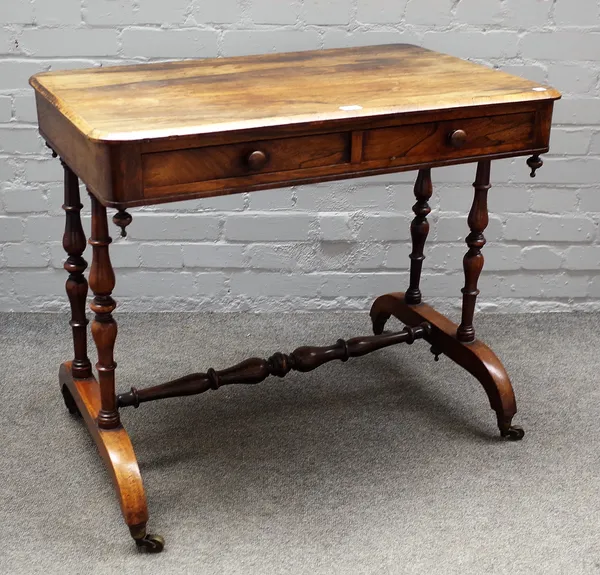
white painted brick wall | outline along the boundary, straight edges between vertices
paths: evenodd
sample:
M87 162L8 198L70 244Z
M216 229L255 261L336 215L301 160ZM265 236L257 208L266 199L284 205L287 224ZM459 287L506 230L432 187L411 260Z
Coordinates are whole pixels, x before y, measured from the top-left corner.
M556 105L552 150L536 180L530 180L523 158L494 163L485 269L481 282L480 308L489 311L600 310L600 0L168 0L0 0L0 310L56 310L65 308L62 237L62 172L58 160L52 160L36 133L36 113L28 78L38 71L175 58L221 56L392 42L412 42L474 60L560 88L566 96ZM402 289L407 286L413 173L393 175L176 203L134 210L128 239L119 239L115 228L111 254L118 272L115 296L126 309L235 311L266 310L366 309L377 294ZM459 304L467 213L471 202L474 165L433 170L435 189L423 288L436 304L456 310ZM84 196L84 228L89 232L89 200Z

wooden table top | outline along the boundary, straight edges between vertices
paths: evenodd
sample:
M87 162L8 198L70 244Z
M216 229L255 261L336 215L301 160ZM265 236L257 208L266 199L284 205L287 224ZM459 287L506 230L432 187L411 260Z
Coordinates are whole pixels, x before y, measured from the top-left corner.
M276 54L234 58L194 60L43 73L35 75L30 81L35 90L70 120L86 139L105 142L125 142L296 124L500 104L520 103L535 100L555 100L561 96L557 91L524 79L453 57L410 45L395 44L379 46Z

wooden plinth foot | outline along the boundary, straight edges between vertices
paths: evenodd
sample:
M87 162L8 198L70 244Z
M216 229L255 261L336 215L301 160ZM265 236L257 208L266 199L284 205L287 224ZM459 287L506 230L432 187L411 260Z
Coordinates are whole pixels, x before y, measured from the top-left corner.
M59 376L60 388L70 413L77 413L81 415L104 460L113 481L119 500L123 516L138 547L155 552L160 552L165 544L161 537L146 534L146 523L148 519L147 502L139 469L134 451L129 437L122 425L109 430L98 428L97 420L101 405L99 384L94 377L83 379L74 379L72 375L72 362L66 362L61 365Z
M416 326L425 321L431 324L431 331L424 337L432 346L432 351L437 355L444 354L469 372L480 382L487 394L491 407L497 414L498 424L502 437L515 440L523 439L524 430L512 426L512 420L517 411L514 393L510 380L501 362L491 349L477 339L469 343L461 343L456 337L457 325L443 315L426 304L410 305L406 303L404 293L399 292L383 295L375 300L370 313L375 334L382 333L388 319L393 316L408 326Z

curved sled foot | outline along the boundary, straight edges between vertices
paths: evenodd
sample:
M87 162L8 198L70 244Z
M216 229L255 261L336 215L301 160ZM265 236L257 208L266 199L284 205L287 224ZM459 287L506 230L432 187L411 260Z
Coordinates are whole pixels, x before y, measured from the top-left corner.
M424 337L432 345L432 351L436 356L444 354L473 375L481 384L486 392L492 409L496 412L501 435L509 439L518 440L524 436L523 430L510 425L517 410L514 393L510 380L501 362L491 349L477 339L468 343L462 343L456 339L457 325L426 304L409 305L405 302L403 293L398 292L384 295L376 299L372 306L370 315L375 333L381 333L388 319L393 316L406 325L413 327L425 321L431 324L431 332Z
M153 547L154 552L162 550L164 543L160 537L146 535L145 528L148 517L146 498L138 465L129 436L121 425L111 430L100 429L97 424L97 419L100 408L100 392L98 383L94 377L83 379L73 379L70 362L66 362L61 365L59 376L60 385L68 410L75 409L82 417L91 435L94 440L112 478L126 524L137 533L136 543L147 549Z
M131 526L130 529L131 534L139 550L151 553L159 553L164 549L165 541L160 535L146 534L146 524L136 526Z

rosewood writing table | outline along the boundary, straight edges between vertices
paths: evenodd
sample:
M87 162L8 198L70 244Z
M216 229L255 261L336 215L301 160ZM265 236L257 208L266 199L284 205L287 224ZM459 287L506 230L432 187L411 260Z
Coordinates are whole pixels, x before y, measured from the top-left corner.
M292 370L306 372L334 359L343 361L398 343L426 339L436 357L442 353L471 373L481 383L496 414L501 436L520 440L524 432L511 424L517 408L511 382L497 356L474 335L473 319L483 259L491 160L527 154L532 177L542 164L539 155L548 151L553 102L561 96L556 90L488 68L411 45L369 47L91 69L37 74L30 81L35 90L40 132L64 166L66 227L62 243L68 255L66 291L71 305L74 358L60 366L60 385L68 410L82 416L111 472L126 522L139 548L161 552L165 541L146 532L148 514L144 490L133 447L119 417L119 409L158 399L196 394L228 384L256 384L270 375L282 377ZM406 170L418 170L411 228L410 282L406 293L392 293L376 298L370 313L375 335L339 341L330 347L300 347L290 354L276 353L268 359L253 358L220 372L212 368L159 385L116 395L114 349L117 333L112 295L116 278L110 261L107 207L117 209L113 220L124 236L132 218L126 210L131 207ZM473 203L468 218L467 250L463 263L465 277L461 324L457 325L421 301L420 281L432 191L431 168L468 162L477 163ZM91 331L98 353L95 379L87 350L85 238L80 218L79 178L87 187L91 200L92 223L89 285L93 293ZM384 325L393 315L407 326L398 332L384 332Z

